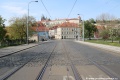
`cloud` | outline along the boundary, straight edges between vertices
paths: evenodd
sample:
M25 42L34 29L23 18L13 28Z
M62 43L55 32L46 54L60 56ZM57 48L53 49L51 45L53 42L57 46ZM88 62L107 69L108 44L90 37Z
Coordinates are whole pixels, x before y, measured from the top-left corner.
M22 15L27 13L27 10L22 8L22 7L15 6L9 5L5 5L3 6L2 6L7 12L19 15Z

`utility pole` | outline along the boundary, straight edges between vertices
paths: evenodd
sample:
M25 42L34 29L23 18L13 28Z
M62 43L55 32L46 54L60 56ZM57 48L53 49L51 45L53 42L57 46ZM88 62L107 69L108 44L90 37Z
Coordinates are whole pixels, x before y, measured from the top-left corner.
M78 20L79 18L78 27L78 34L77 32L78 36L78 42L80 39L80 25L79 27L80 23L80 17L78 13Z
M83 22L83 41L85 41L84 36L84 19Z
M29 43L29 27L28 29L29 23L29 4L33 2L39 2L37 1L30 1L28 4L28 10L27 23L27 40L26 41L28 45Z
M82 40L85 41L85 35L83 34L85 34L84 30L85 32L84 25L84 15L80 14L77 15L82 15L83 17L82 23L83 21L82 30Z

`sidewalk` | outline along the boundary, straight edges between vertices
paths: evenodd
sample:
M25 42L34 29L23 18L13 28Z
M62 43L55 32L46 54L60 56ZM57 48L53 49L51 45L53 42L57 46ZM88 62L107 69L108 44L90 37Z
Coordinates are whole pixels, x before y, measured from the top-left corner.
M39 44L35 43L31 43L33 44L28 44L30 45L26 44L17 46L14 46L3 48L0 49L0 57L6 56L7 55L14 54L14 53L22 51L36 46Z
M74 41L80 43L87 45L93 46L99 48L106 50L108 50L112 52L119 53L120 53L120 47L113 46L101 44L93 43L80 41Z

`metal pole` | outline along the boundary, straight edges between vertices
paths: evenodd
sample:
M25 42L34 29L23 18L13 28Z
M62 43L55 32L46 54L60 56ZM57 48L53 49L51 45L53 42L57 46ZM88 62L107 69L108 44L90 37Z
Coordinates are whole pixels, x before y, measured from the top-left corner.
M29 4L32 2L39 2L37 1L32 1L28 3L28 10L27 23L27 40L26 41L28 45L29 43L29 27L28 29L29 25Z
M84 19L83 22L83 41L85 41L84 36Z
M77 15L82 15L83 17L83 23L82 30L83 28L82 35L83 41L85 41L84 34L84 15L83 14L79 14Z
M28 24L29 20L29 2L28 5L28 11L27 22L27 44L29 44L28 41L28 28L29 22Z
M80 40L80 33L79 32L80 30L79 29L80 29L79 23L80 24L80 17L78 16L79 22L78 22L78 30L77 30L78 31L78 40ZM78 14L79 15L79 14ZM79 30L79 31L78 30Z

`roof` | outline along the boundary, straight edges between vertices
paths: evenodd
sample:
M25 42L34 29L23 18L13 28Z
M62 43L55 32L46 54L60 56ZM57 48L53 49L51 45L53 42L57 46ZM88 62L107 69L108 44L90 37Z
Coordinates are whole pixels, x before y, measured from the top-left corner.
M63 23L58 26L61 27L73 27L71 28L75 27L78 27L78 24L74 23L66 22Z
M49 30L43 23L39 21L38 23L37 21L37 26L32 27L30 28L34 31L42 31L40 32L45 31L49 31Z
M40 21L37 22L39 28L40 27L46 26Z
M59 28L57 27L65 28L69 28L67 27L71 28L69 27L73 28L77 28L78 26L79 25L75 23L65 22L61 24L59 24L50 28L49 29L49 30L53 30Z
M42 31L40 32L44 31L48 31L50 30L46 27L42 26L43 27L32 27L32 30L37 31Z
M43 20L40 22L54 22L64 20L65 21L74 20L78 20L80 18L74 18L66 19L68 18L64 19L60 19L50 20Z
M58 25L54 26L50 28L49 29L49 30L53 30L58 28Z

